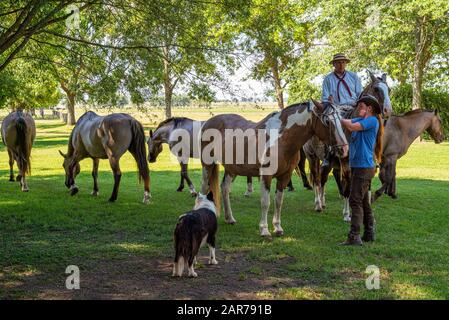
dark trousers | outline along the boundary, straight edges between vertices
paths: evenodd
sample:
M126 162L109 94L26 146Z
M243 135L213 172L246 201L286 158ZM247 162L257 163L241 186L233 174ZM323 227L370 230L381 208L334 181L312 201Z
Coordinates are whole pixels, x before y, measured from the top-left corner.
M352 212L350 235L355 236L360 234L362 223L365 228L365 232L372 232L374 227L374 219L371 208L368 193L371 181L375 173L375 168L351 168L351 186L349 202Z

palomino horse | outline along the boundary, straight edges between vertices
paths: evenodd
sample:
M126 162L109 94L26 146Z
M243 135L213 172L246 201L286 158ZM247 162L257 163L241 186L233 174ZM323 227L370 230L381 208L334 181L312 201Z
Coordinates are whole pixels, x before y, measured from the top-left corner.
M330 165L326 168L321 168L320 161L324 161L324 147L321 142L312 139L303 147L309 161L311 178L315 192L315 211L320 212L326 207L325 198L325 186L330 172L332 169L340 194L344 199L343 217L345 221L350 221L350 208L349 204L350 186L350 171L348 158L336 159L332 159ZM389 95L389 89L386 80L386 74L383 74L382 77L376 77L368 70L371 82L366 86L361 95L368 94L375 96L379 102L384 117L389 117L392 113L392 108ZM351 107L347 108L337 107L342 118L353 118L357 113L356 109ZM344 131L348 140L350 136L350 132Z
M93 112L89 111L79 118L71 134L68 145L68 153L64 154L59 151L64 158L63 164L66 174L65 186L71 190L71 195L75 195L79 190L75 183L75 179L80 171L80 167L79 162L86 158L93 158L93 168L92 175L94 182L92 195L97 197L99 188L97 183L99 159L108 159L114 175L114 186L112 194L109 201L114 202L117 198L121 177L121 173L119 162L122 155L128 150L133 156L137 163L139 174L139 180L144 179L144 203L149 203L150 199L150 182L148 165L146 160L145 139L144 130L141 124L135 119L127 114L121 113L113 114L106 116L100 116Z
M396 168L397 160L406 154L412 142L417 138L426 130L437 144L442 142L444 139L443 127L437 111L431 110L423 110L419 109L410 111L401 116L391 116L386 123L383 140L383 146L382 161L380 165L380 169L379 178L382 184L381 188L374 193L372 201L374 201L384 193L388 194L391 198L396 198Z
M232 224L236 222L232 214L229 196L230 185L233 177L237 175L244 176L261 177L261 211L260 232L262 236L271 236L268 227L267 218L270 202L270 188L273 177L277 179L273 223L275 235L283 235L281 224L281 210L284 190L290 180L293 171L298 164L300 148L315 134L326 143L335 147L337 153L341 156L347 156L348 147L346 138L342 129L339 116L334 107L322 108L318 103L314 102L315 106L310 103L305 103L292 105L278 112L273 113L257 123L251 122L236 114L230 114L218 115L205 122L202 129L202 141L201 148L203 168L203 177L202 192L207 192L209 188L213 193L218 211L220 207L218 176L219 166L217 162L221 162L225 169L223 180L221 185L226 222ZM208 154L209 146L207 141L208 134L215 132L219 133L212 138L218 147ZM270 157L270 164L275 163L270 174L266 166L266 157ZM267 143L263 142L267 132L271 135ZM249 150L261 143L258 150L252 149L254 154ZM256 134L245 136L249 132L258 132ZM240 138L244 141L239 143L235 142ZM206 163L206 156L211 156Z
M36 135L36 130L35 123L31 115L24 113L21 111L11 112L3 121L1 129L3 143L6 145L9 157L10 175L9 181L19 181L23 192L28 192L29 190L26 180L26 174L30 174L31 168L30 157L32 145ZM13 170L14 161L16 161L19 170L19 174L15 180Z
M175 146L179 143L175 136L173 134L175 130L184 130L188 135L188 141L181 141L181 143L189 143L188 150L190 150L189 154L184 157L180 154L176 154L179 163L181 167L181 179L177 191L180 192L184 189L184 179L187 183L192 196L196 196L196 191L194 186L188 175L188 164L189 158L194 158L199 159L200 150L199 141L199 135L201 132L201 128L204 122L184 117L172 117L161 122L154 132L150 130L150 136L147 141L148 147L148 161L153 164L163 149L162 144L167 143L171 151L173 151ZM249 196L253 190L251 177L247 177L247 190L244 196Z

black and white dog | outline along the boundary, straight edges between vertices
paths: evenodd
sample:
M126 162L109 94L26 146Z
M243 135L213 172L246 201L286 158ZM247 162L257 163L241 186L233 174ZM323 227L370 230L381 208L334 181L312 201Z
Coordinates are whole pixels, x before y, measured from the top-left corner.
M216 208L213 200L213 196L210 191L208 196L198 193L193 210L186 213L180 216L174 231L175 257L173 271L173 276L181 277L185 267L188 267L188 277L198 277L194 270L194 265L196 261L196 257L200 248L204 243L208 244L210 253L209 264L217 264L215 256L215 237L217 229L217 223Z

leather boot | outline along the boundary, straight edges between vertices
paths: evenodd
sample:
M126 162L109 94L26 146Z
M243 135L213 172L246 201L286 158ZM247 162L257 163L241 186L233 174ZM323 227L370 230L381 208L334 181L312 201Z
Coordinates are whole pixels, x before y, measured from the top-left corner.
M370 230L365 230L363 235L362 240L365 242L374 242L375 238L375 234L374 229L368 229Z
M344 246L362 246L363 244L362 240L360 237L360 235L357 235L349 234L347 239L346 241L339 244L339 245Z

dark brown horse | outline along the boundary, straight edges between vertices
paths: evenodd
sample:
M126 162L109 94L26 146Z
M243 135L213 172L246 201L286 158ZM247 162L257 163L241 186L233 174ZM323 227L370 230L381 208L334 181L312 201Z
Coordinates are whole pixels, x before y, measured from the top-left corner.
M213 192L218 211L220 207L219 191L218 176L219 161L224 167L225 171L221 186L224 203L225 218L226 222L232 224L236 222L232 214L229 196L230 185L233 177L237 175L244 176L261 177L261 208L260 235L270 237L271 235L268 229L267 217L270 201L270 189L273 178L277 179L275 202L275 210L273 220L274 231L276 235L283 235L281 224L281 211L284 190L290 180L293 171L298 164L300 148L315 134L326 143L335 147L336 153L340 156L347 156L348 147L347 142L341 127L339 115L331 105L325 110L318 104L303 103L289 106L281 111L271 114L258 123L253 123L236 114L228 114L218 115L206 121L202 128L202 143L201 147L203 168L203 176L202 193L206 193L209 189ZM210 138L216 148L210 148ZM268 142L264 139L269 135Z
M67 154L59 153L64 157L64 161L63 165L66 173L66 179L65 183L66 187L70 189L72 196L79 192L74 180L80 171L80 167L79 162L87 157L93 159L93 168L92 175L94 182L92 195L97 197L99 188L97 183L98 173L99 159L108 159L114 175L114 186L112 194L109 201L114 202L117 198L121 177L119 161L122 155L128 150L133 156L137 163L139 174L139 180L144 179L144 194L143 203L149 203L150 199L150 181L148 165L146 159L146 153L144 129L140 123L128 114L121 113L113 114L106 116L100 116L93 112L89 111L79 118L71 134L68 145L68 150Z
M9 181L19 181L23 192L28 192L29 190L26 180L26 174L30 174L31 170L31 165L30 158L32 146L36 135L36 129L34 119L28 114L24 113L21 111L17 111L11 113L3 120L1 130L3 142L7 148L9 157L10 175ZM13 166L15 160L19 170L18 176L14 180Z
M391 198L396 198L396 170L397 160L405 155L413 141L416 139L425 131L429 133L436 143L441 143L444 139L443 127L437 111L431 110L423 110L419 109L408 112L401 116L391 116L386 123L383 140L383 147L382 160L380 167L379 178L382 184L381 188L375 192L372 200L374 201L384 193L388 194Z

